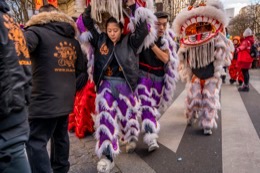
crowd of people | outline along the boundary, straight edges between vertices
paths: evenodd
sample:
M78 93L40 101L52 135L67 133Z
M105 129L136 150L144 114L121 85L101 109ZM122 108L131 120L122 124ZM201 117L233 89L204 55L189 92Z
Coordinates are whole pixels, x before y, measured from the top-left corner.
M221 88L223 68L227 66L230 76L230 84L239 83L238 91L249 92L249 70L254 62L259 60L260 45L259 38L254 39L253 31L247 27L243 34L243 38L236 36L231 40L226 37L225 27L228 25L222 3L217 0L199 3L188 7L177 15L173 23L173 30L169 26L170 21L167 13L162 11L153 12L150 8L145 8L145 3L133 0L127 0L126 5L130 10L130 14L125 14L117 11L120 18L112 15L106 20L104 30L95 25L98 15L98 0L89 4L83 13L75 20L60 11L52 5L44 5L39 10L39 14L35 15L21 28L8 13L9 8L5 0L0 0L0 106L0 173L14 173L18 171L26 173L67 173L70 167L69 158L69 150L70 146L68 132L76 132L77 137L82 138L95 132L96 144L96 154L100 159L96 166L99 173L107 173L113 170L115 157L119 154L121 145L126 145L126 152L131 153L135 150L140 132L144 135L143 141L147 144L147 151L151 152L159 148L157 141L160 128L159 119L166 110L172 103L176 83L179 78L187 82L187 93L185 114L188 125L193 125L196 120L205 135L212 135L212 129L217 127L218 110L220 109L219 94ZM50 140L50 157L47 148L47 144ZM177 36L180 40L180 47L175 42ZM253 44L256 49L256 55L252 50Z

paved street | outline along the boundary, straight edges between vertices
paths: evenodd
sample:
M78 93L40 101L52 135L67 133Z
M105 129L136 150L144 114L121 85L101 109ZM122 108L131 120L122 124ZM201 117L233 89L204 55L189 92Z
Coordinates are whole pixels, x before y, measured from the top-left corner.
M124 146L121 149L121 155L115 160L116 166L112 172L123 173L259 173L260 171L260 74L260 69L250 71L250 92L246 93L238 93L236 84L230 85L227 78L226 83L222 85L221 96L221 101L222 109L219 113L218 128L213 130L213 135L209 136L204 136L202 130L195 126L191 127L187 127L184 115L184 102L186 95L185 89L185 84L179 82L177 86L174 102L160 120L161 128L159 139L160 149L148 154L147 147L142 142L141 136L136 151L132 154L126 154ZM95 141L93 137L89 136L83 139L77 139L74 134L70 134L71 147L70 158L71 166L70 173L96 173L96 164L98 160L94 152L95 146Z

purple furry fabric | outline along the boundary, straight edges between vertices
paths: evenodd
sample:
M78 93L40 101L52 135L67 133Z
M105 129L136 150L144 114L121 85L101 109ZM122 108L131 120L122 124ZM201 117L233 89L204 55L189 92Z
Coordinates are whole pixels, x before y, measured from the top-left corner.
M83 22L82 15L80 15L77 20L76 23L78 28L80 32L81 33L86 32L86 29Z

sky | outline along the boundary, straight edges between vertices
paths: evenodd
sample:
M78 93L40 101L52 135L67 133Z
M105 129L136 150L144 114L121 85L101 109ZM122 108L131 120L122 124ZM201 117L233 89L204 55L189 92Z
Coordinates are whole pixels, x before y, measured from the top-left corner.
M223 3L225 8L235 7L240 8L244 6L248 5L252 2L249 0L221 0Z
M251 4L252 0L220 0L223 2L225 10L227 8L235 8L235 14L238 14L239 10L243 7Z

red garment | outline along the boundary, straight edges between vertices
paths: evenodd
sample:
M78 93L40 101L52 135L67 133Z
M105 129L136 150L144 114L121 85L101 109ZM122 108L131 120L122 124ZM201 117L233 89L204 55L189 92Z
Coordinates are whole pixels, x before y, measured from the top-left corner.
M140 6L145 7L146 6L146 2L142 0L137 0L136 3Z
M244 80L243 75L241 69L237 67L237 61L238 60L234 59L231 61L231 65L229 66L229 70L230 78L233 80L237 81L241 81L243 82Z
M254 42L254 40L253 36L247 36L249 37L245 37L245 39L243 39L240 45L237 49L238 55L238 59L237 64L238 68L244 69L248 69L251 68L252 62L253 62L253 58L250 55L250 50L251 46Z
M94 114L95 110L95 101L96 95L95 90L95 86L94 82L92 82L88 81L86 85L79 91L77 91L74 103L74 107L73 111L69 116L69 123L68 130L71 131L75 131L77 137L81 138L85 137L87 133L93 133L94 131L94 123L92 118L92 114Z

